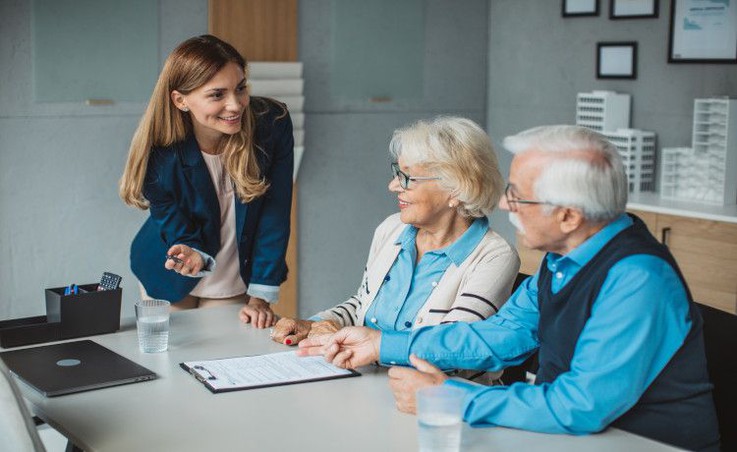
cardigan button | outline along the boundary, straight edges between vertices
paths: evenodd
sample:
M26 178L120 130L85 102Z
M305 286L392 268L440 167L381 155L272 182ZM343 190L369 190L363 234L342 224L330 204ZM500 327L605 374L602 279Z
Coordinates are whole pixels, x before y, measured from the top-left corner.
M371 322L375 324L376 322L377 324L377 318L373 317L370 320Z

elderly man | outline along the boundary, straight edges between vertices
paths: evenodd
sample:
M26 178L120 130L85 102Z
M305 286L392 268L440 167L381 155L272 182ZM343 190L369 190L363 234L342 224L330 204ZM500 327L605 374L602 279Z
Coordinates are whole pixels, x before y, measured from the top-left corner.
M571 126L537 127L506 139L503 145L514 154L509 181L501 206L522 235L527 246L548 252L538 272L522 284L498 314L482 322L442 325L409 332L381 332L364 328L347 328L331 336L314 337L300 343L302 354L325 354L326 359L341 367L355 367L375 361L416 367L393 367L389 374L399 409L415 412L414 392L422 386L446 384L466 390L464 420L475 426L496 425L550 433L582 434L601 431L609 425L690 450L718 449L718 431L703 347L702 320L676 264L668 249L657 242L638 218L626 215L627 179L619 153L604 137L587 129ZM504 387L487 387L447 378L439 369L452 368L499 370L522 362L538 350L540 366L534 386L520 383Z

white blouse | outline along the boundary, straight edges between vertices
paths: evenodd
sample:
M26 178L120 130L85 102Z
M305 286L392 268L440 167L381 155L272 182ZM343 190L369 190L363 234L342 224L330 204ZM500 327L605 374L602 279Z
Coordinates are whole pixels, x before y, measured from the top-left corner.
M235 235L235 210L234 199L235 195L233 183L224 166L224 154L213 155L201 152L210 173L219 201L221 216L221 229L220 234L221 248L215 257L216 264L213 272L203 277L190 293L194 296L205 298L227 298L246 293L246 287L240 275L239 258Z

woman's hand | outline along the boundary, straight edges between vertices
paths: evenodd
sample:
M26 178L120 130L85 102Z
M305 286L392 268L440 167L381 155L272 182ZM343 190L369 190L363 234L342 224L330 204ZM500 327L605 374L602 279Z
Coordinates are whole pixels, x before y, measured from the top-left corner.
M312 337L322 335L332 334L338 331L341 327L337 322L330 320L320 320L312 323L311 328L308 333L306 337Z
M313 321L288 318L281 318L275 325L271 336L273 341L287 345L295 345L302 340L307 337L311 330L313 324L318 323Z
M269 303L262 299L253 297L250 298L246 305L242 307L239 313L240 320L244 323L250 323L257 328L267 328L273 326L276 321L276 317Z
M203 269L205 263L201 254L187 245L178 244L171 247L167 252L167 256L172 256L177 259L166 259L164 266L169 270L173 270L182 275L195 275Z

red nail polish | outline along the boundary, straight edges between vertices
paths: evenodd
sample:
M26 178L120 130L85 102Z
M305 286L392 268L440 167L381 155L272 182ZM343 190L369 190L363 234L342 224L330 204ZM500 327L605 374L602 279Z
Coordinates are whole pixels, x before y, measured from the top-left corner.
M286 345L290 345L292 344L292 340L288 339L285 340Z

